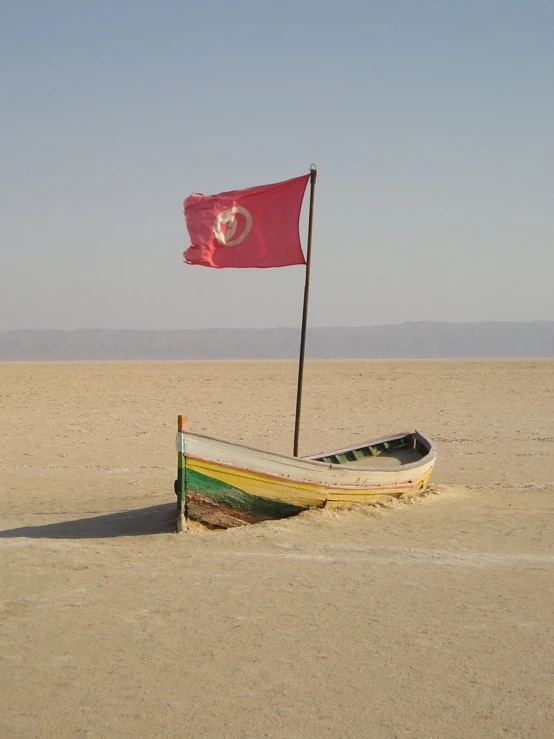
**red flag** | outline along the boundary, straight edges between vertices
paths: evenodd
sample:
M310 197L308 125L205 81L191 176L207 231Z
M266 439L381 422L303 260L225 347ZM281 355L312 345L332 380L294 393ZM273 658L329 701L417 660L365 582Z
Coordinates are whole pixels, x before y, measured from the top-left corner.
M245 268L251 267L264 268L306 264L301 245L299 233L299 218L305 190L310 174L277 183L212 195L192 194L184 201L184 212L191 245L184 253L184 262L218 268L230 267Z

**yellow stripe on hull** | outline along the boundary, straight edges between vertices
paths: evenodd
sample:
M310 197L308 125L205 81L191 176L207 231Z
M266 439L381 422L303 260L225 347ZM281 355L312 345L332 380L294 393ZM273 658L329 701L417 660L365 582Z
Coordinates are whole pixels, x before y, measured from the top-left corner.
M425 488L432 470L428 470L421 476L408 483L388 486L377 486L362 488L354 488L328 487L314 483L267 476L258 472L222 465L215 462L187 457L186 466L190 469L236 488L251 495L304 507L317 507L324 503L329 507L338 507L346 505L369 503L417 492Z
M405 484L397 487L383 488L376 487L368 489L364 489L357 492L349 490L341 491L328 491L326 507L338 507L346 505L370 503L388 499L417 493L426 488L431 472L430 471L410 484Z

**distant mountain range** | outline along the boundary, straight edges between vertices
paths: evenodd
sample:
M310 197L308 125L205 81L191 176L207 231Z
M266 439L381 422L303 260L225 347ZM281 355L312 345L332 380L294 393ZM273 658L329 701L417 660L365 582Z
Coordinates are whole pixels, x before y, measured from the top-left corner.
M0 333L0 361L15 360L134 360L194 359L297 359L299 346L299 330L290 328L266 329L143 330L16 330ZM459 323L435 322L409 322L397 325L334 328L311 328L308 332L306 356L310 358L346 359L369 358L463 358L476 357L493 358L554 357L554 322L536 322L519 323L503 322Z

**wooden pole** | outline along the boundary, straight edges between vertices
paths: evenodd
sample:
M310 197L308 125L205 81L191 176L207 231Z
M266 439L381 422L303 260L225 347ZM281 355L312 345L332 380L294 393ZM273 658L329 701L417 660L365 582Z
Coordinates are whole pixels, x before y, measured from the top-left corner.
M308 307L310 276L313 221L315 187L317 175L317 168L313 164L310 170L310 192L309 215L305 283L302 321L298 376L296 410L293 455L298 458L300 419L305 350Z
M177 532L181 532L187 528L186 522L187 516L186 491L186 462L184 444L184 432L187 430L188 420L186 416L178 415L178 463L176 487L177 499L177 517L176 528Z

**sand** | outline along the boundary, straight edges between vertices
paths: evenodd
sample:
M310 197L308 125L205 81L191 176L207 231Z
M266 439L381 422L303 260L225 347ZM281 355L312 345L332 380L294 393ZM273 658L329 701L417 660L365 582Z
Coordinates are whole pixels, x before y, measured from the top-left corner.
M296 368L294 363L8 363L0 365L0 736L5 737L178 737L302 739L309 737L384 738L552 737L554 721L554 533L554 361L309 362L306 368L300 453L309 454L416 427L436 440L439 454L430 492L414 503L336 511L311 511L291 519L222 532L173 533L176 415L187 412L193 430L282 452L292 448Z

